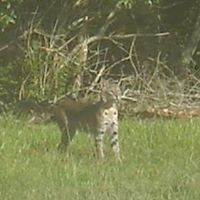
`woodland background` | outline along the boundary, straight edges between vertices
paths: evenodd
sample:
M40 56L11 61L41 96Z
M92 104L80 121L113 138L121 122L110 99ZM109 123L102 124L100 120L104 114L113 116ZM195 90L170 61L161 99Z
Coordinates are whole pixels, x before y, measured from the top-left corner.
M98 92L98 85L100 77L113 78L120 81L123 91L123 99L135 104L144 109L149 105L185 107L192 106L199 106L200 94L199 90L200 80L200 53L199 49L200 31L200 1L195 0L70 0L1 0L0 5L0 96L1 112L21 100L33 99L37 101L49 100L53 102L65 95L69 95L75 98L86 98L95 96Z

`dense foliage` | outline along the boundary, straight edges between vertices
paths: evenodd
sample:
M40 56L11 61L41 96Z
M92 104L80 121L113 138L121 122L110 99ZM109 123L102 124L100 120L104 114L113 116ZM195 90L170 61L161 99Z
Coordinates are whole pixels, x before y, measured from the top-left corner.
M22 0L2 0L0 6L0 31L5 31L10 25L15 23L16 21L17 16L15 12L16 8L24 1Z
M198 54L199 30L198 24L199 16L199 8L200 4L198 0L187 1L183 0L111 0L107 1L103 0L71 0L67 1L61 0L26 1L20 0L5 0L1 2L0 11L0 101L6 103L12 103L20 99L34 98L39 99L55 99L65 94L78 95L84 95L96 89L96 84L100 76L119 78L124 78L131 77L129 84L133 84L136 89L141 89L147 87L145 82L151 78L155 71L159 73L159 77L163 80L160 73L168 77L178 79L186 78L188 74L195 74L195 80L199 78L199 52Z

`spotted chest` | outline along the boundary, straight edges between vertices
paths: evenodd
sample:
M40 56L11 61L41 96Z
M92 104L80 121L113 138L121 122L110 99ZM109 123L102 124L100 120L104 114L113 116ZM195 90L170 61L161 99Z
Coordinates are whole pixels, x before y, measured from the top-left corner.
M118 111L115 105L114 105L110 107L105 109L100 109L98 113L96 114L97 124L97 132L107 132L109 133L118 132Z

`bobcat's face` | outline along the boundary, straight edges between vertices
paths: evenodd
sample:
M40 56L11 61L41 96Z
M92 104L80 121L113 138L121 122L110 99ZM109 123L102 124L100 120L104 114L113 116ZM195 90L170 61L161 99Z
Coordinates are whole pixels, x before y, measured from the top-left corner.
M118 84L114 81L108 80L103 80L101 84L101 99L105 102L113 101L116 102L121 100L121 91Z
M121 91L118 86L119 85L114 85L114 86L109 89L111 90L108 90L106 96L107 94L107 98L108 102L110 100L112 100L116 102L120 101L121 97Z

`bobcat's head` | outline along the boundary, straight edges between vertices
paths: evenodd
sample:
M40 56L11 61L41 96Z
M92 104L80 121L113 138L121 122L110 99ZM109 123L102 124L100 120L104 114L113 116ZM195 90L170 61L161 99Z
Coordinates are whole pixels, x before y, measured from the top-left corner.
M102 101L105 102L113 101L116 102L121 100L121 94L122 96L120 88L116 81L115 81L111 79L107 79L109 80L102 79L100 85L101 89L100 96Z

